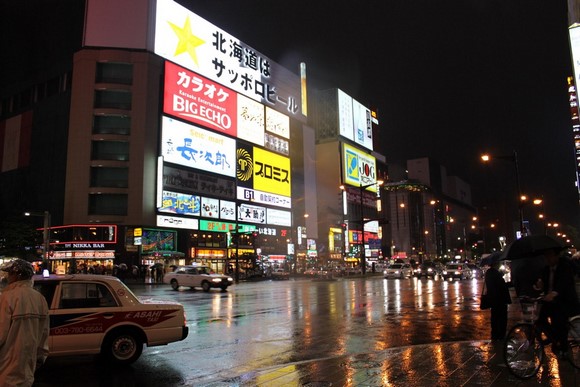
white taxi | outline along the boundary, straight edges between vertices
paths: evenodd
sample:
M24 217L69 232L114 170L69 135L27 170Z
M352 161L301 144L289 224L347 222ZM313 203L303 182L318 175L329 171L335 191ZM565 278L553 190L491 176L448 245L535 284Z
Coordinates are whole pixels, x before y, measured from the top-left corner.
M49 356L59 356L100 354L113 363L120 364L130 364L139 358L145 344L149 347L163 345L185 339L189 333L182 304L170 301L159 301L139 298L116 277L100 275L66 275L34 276L34 288L44 295L49 307L50 326L49 343Z
M202 288L206 293L212 288L219 288L223 291L226 291L227 287L233 284L233 278L225 275L217 274L213 273L210 267L202 265L186 265L182 266L178 266L173 272L165 273L163 280L163 283L170 284L173 290L178 290L180 286L193 288Z

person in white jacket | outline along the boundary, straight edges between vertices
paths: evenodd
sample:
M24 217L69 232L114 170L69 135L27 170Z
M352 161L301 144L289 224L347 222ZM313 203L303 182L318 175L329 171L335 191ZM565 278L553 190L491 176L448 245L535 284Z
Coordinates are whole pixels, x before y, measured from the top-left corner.
M31 386L34 381L35 370L44 363L48 354L49 320L47 302L41 294L33 288L33 282L32 277L35 271L30 263L21 259L15 259L0 266L0 270L7 274L7 284L0 295L0 386Z

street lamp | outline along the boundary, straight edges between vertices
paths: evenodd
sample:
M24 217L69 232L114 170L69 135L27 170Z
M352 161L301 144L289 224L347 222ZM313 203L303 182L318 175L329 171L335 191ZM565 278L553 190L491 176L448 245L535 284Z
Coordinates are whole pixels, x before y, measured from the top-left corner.
M43 226L43 270L45 269L50 270L49 265L49 259L50 237L50 232L51 216L48 210L42 213L26 212L23 215L28 216L44 217Z
M518 200L517 205L518 205L519 223L519 228L521 236L525 236L526 232L525 233L522 202L521 201L522 197L520 181L519 170L519 166L517 153L514 149L512 155L504 156L493 156L493 158L512 161L515 167L515 172L516 184ZM492 157L488 154L483 154L481 158L483 162L487 162L491 161Z

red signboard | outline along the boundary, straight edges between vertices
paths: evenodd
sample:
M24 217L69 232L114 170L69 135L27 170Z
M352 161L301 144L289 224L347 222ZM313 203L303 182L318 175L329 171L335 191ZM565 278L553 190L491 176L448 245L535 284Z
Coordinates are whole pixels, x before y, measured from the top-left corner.
M198 74L176 65L170 62L166 62L165 69L164 96L164 113L172 115L237 138L237 93Z

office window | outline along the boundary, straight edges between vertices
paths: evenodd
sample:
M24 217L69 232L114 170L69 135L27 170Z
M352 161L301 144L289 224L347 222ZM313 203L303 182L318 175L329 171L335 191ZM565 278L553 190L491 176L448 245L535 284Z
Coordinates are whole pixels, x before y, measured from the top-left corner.
M117 109L130 110L132 105L131 101L132 97L132 92L125 90L110 90L95 90L95 108L110 108Z
M125 63L99 62L101 63L97 63L96 74L96 83L115 83L122 84L131 85L133 80L133 65Z
M109 134L130 135L131 117L123 115L98 115L94 116L93 123L93 134Z
M128 197L126 194L89 194L89 215L119 215L123 216L127 215Z
M121 188L128 188L128 168L97 167L91 167L91 187L98 187Z
M106 160L125 161L129 161L129 142L125 141L92 141L92 149L91 160Z

